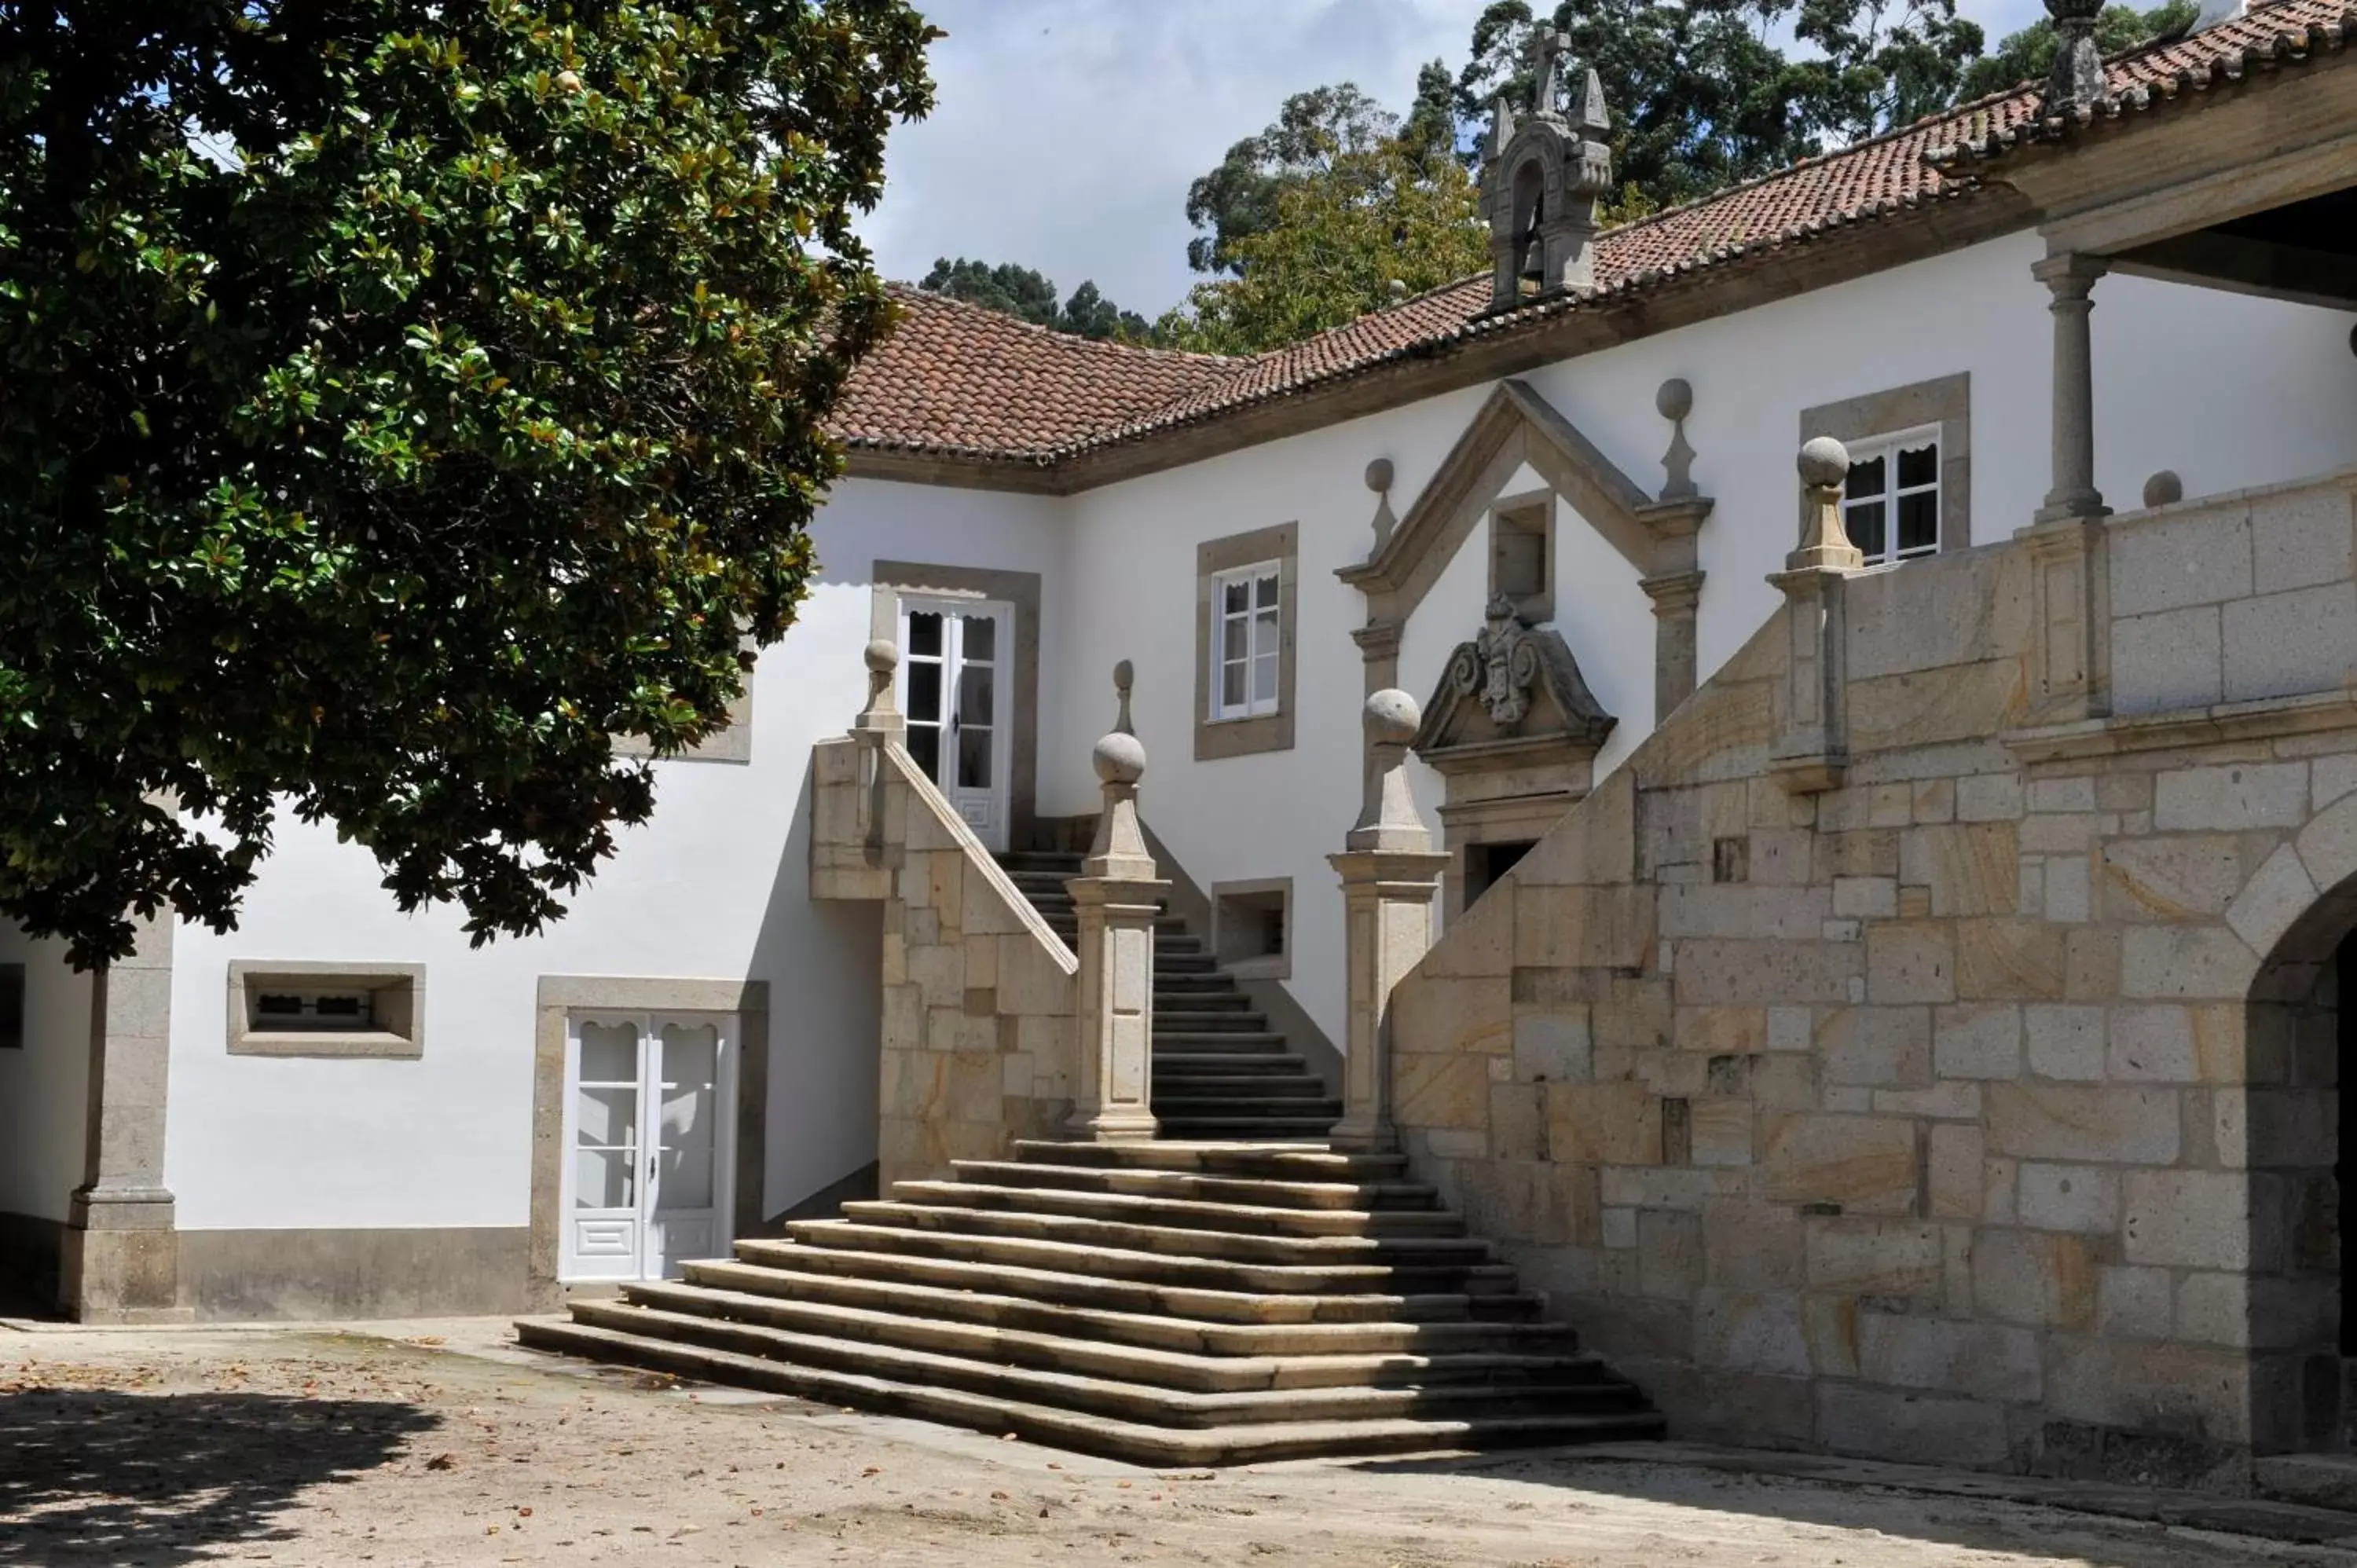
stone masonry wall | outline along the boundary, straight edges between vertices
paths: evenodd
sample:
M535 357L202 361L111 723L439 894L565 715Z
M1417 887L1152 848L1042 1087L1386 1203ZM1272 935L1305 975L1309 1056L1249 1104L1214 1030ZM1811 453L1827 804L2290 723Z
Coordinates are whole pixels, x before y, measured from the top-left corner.
M1055 1137L1072 1108L1076 1066L1077 961L900 746L846 738L813 747L813 896L883 901L879 1176L882 1183L947 1176L952 1159L1000 1157L1017 1138ZM880 757L880 781L868 768Z
M2190 678L2207 707L2142 702L2131 716L2024 727L2038 653L2030 550L2013 542L1847 576L1842 589L1848 766L1838 789L1795 794L1769 774L1791 630L1781 614L1446 934L1392 997L1398 1113L1408 1152L1586 1337L1661 1402L1676 1434L2054 1473L2234 1481L2252 1451L2345 1445L2339 1348L2335 947L2357 917L2357 723L2348 650L2309 638L2255 687L2154 672L2155 659L2197 662L2146 624L2115 636L2117 686L2147 695ZM2189 609L2208 583L2298 591L2302 625L2357 624L2349 485L2343 480L2167 518L2115 519L2111 596L2123 618Z

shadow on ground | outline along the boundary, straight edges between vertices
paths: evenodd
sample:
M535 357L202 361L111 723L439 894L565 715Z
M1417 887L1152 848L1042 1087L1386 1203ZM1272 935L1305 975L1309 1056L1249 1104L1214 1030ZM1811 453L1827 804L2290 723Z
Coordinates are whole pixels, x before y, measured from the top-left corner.
M220 1547L286 1538L275 1517L302 1493L388 1463L415 1437L440 1425L439 1416L399 1402L315 1400L246 1393L140 1394L29 1389L0 1395L0 1564L99 1563L169 1565L211 1559Z
M1483 1477L1599 1495L1844 1529L1857 1527L1860 1497L1896 1494L1912 1499L1902 1525L1881 1514L1874 1525L1913 1540L1965 1549L2024 1551L2033 1546L2093 1568L2140 1568L2241 1561L2230 1544L2221 1555L2193 1554L2179 1537L2134 1528L2159 1525L2296 1544L2345 1544L2357 1539L2357 1513L2258 1501L2219 1493L2096 1482L2054 1481L1786 1453L1693 1452L1671 1446L1654 1459L1632 1453L1606 1457L1575 1449L1361 1461L1352 1466L1367 1474Z

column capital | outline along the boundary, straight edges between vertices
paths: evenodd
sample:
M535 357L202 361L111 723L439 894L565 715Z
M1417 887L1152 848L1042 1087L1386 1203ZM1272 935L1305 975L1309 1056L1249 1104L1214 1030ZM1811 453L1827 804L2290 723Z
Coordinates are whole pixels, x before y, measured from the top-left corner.
M1640 585L1652 600L1655 615L1663 617L1695 613L1706 574L1700 570L1655 575L1640 579Z
M2061 298L2083 298L2090 293L2094 283L2110 272L2110 258L2081 252L2057 252L2033 263L2030 269L2033 276L2044 283Z
M1397 621L1371 621L1351 632L1351 639L1361 650L1364 660L1371 662L1396 657L1405 628Z

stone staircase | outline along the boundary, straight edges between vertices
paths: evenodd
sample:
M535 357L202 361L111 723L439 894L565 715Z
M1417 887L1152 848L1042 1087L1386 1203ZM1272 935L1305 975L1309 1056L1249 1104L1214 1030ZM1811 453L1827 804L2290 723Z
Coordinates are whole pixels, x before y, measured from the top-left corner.
M1165 1138L1215 1140L1257 1139L1322 1140L1341 1113L1341 1105L1262 1014L1181 919L1167 911L1157 922L1151 1103ZM1077 918L1065 882L1082 873L1082 854L1032 851L1001 854L1000 861L1011 879L1069 946L1076 940Z
M569 1319L520 1323L524 1345L834 1404L913 1416L1151 1466L1223 1465L1294 1456L1658 1437L1662 1421L1634 1387L1579 1348L1571 1330L1541 1321L1542 1303L1394 1155L1349 1155L1260 1144L1161 1142L1120 1144L1018 1143L1010 1159L957 1162L954 1180L900 1182L888 1200L846 1203L842 1219L791 1222L788 1239L739 1241L733 1261L688 1263L684 1281L626 1284L619 1300L575 1301Z

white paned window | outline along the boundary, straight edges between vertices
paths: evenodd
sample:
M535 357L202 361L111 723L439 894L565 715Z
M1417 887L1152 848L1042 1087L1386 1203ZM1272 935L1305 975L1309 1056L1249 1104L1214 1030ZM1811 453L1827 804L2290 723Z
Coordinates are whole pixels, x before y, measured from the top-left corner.
M1228 719L1275 714L1279 707L1280 639L1280 563L1270 561L1217 575L1212 585L1214 618L1211 651L1212 718Z
M1844 523L1851 543L1860 550L1868 564L1884 564L1934 553L1940 549L1942 429L1932 425L1847 444L1851 460L1843 497Z

